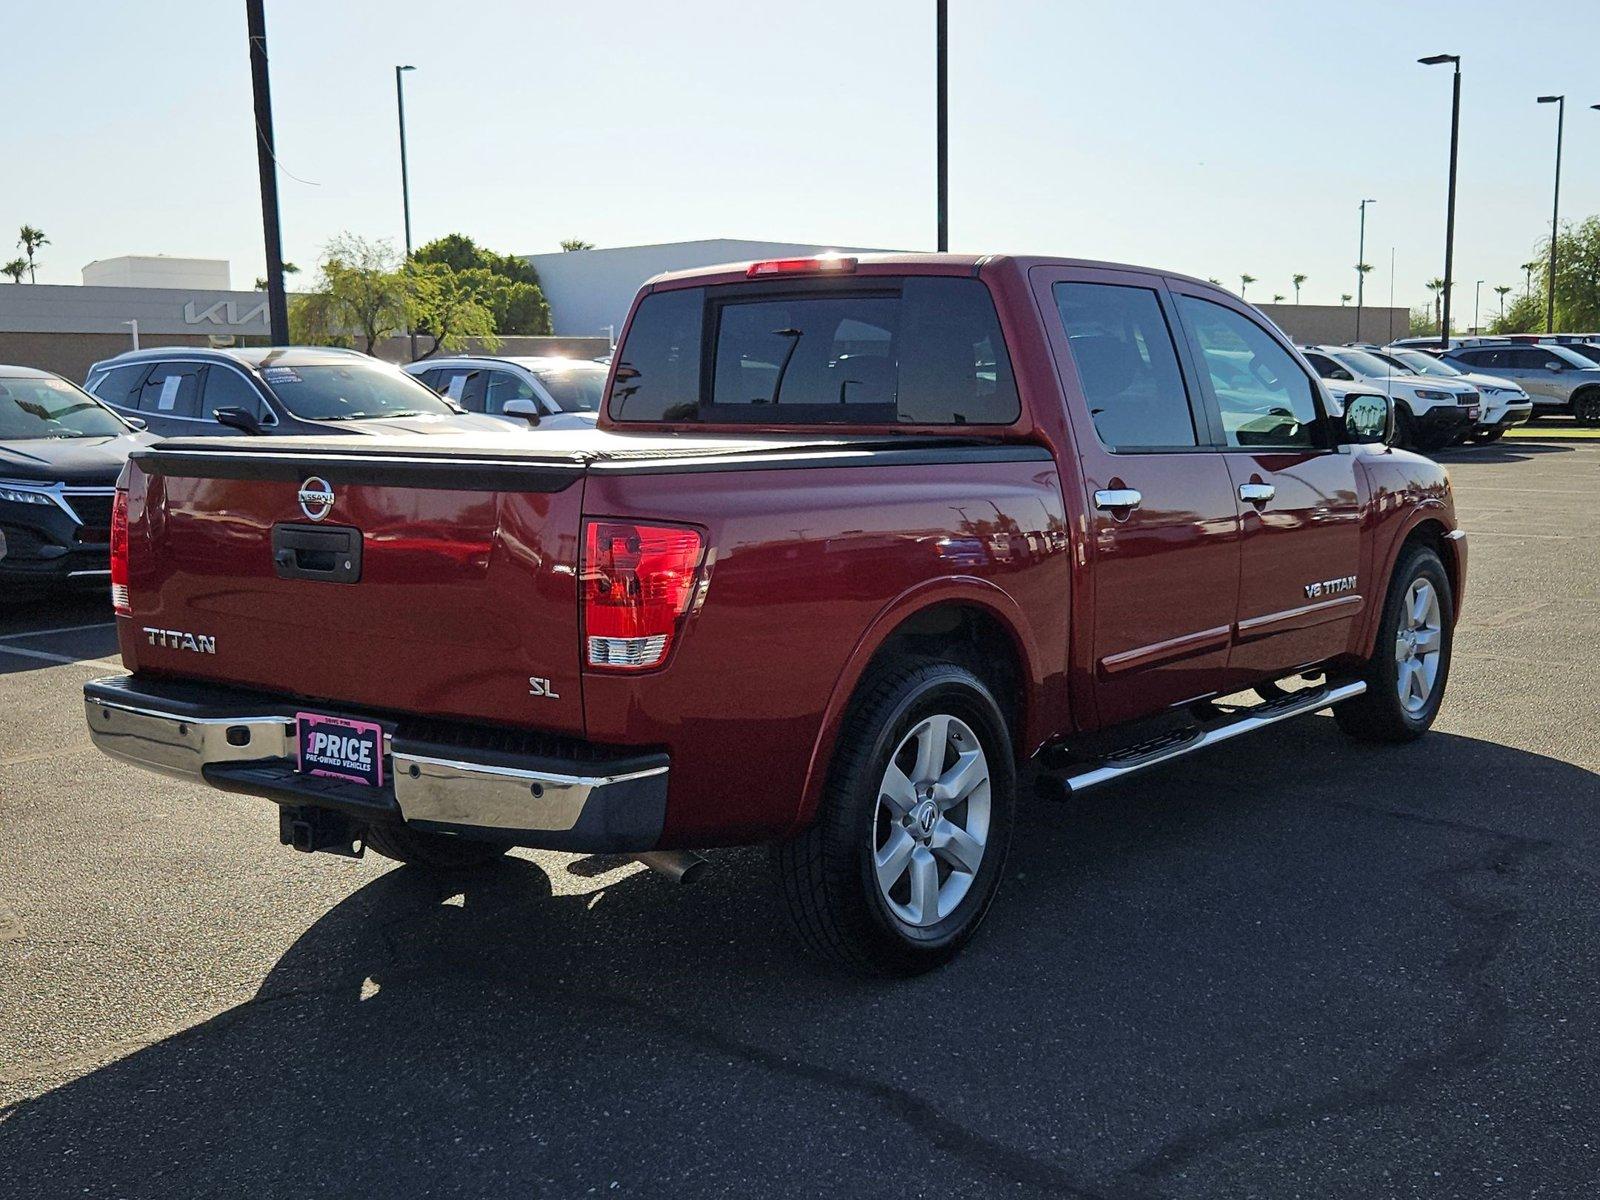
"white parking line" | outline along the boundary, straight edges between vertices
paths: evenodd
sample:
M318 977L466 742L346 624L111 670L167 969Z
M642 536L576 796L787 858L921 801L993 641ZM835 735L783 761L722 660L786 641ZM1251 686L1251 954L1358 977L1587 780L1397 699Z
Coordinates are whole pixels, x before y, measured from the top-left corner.
M0 642L25 638L29 638L115 627L115 622L98 622L95 623L20 632L6 635L0 635Z
M86 659L5 645L0 645L0 654L6 654L66 665L84 665L99 668L122 669L123 664L119 660L101 659Z

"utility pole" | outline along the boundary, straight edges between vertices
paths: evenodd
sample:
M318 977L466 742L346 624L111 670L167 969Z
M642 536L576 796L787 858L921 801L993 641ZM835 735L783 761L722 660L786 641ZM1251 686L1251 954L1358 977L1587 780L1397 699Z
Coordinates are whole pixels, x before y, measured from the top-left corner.
M268 300L269 340L273 345L287 345L289 340L287 305L284 281L280 224L263 0L246 0L247 20L263 222Z
M1447 221L1445 259L1442 294L1442 315L1440 321L1440 341L1442 347L1448 348L1450 333L1450 310L1453 279L1453 247L1456 201L1461 80L1460 55L1438 54L1419 59L1422 65L1439 65L1450 62L1453 66L1452 104L1447 205Z
M416 69L410 65L396 65L395 70L398 114L403 205L405 258L408 266L412 256L412 238L409 190L403 83L404 73ZM417 361L417 335L408 316L407 323L411 361Z
M936 49L937 205L937 250L941 253L948 252L948 59L947 0L936 0Z
M1565 96L1539 96L1538 103L1556 103L1558 107L1558 120L1555 165L1554 193L1547 287L1547 333L1555 333L1554 313L1559 209L1559 201Z

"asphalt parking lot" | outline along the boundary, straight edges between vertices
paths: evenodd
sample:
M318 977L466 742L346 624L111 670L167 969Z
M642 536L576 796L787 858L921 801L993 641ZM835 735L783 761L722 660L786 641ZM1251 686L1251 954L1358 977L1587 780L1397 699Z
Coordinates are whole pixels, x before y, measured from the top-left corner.
M1063 806L1030 800L1005 887L979 940L954 966L910 983L864 983L818 968L790 946L760 852L719 853L704 883L681 889L630 864L528 852L473 877L447 882L373 856L357 862L281 849L270 804L156 779L94 753L82 729L80 683L115 666L115 642L99 597L0 614L0 1195L34 1196L351 1195L1059 1195L1092 1197L1593 1196L1600 1192L1600 642L1599 445L1511 442L1450 456L1472 569L1449 695L1436 733L1405 749L1358 748L1318 715Z

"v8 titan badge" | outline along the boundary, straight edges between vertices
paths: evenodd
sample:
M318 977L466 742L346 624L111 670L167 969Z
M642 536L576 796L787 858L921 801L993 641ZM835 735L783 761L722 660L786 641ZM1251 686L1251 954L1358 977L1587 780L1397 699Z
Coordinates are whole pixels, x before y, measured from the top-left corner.
M302 773L347 780L380 788L383 782L383 730L379 724L305 712L296 713L298 768Z

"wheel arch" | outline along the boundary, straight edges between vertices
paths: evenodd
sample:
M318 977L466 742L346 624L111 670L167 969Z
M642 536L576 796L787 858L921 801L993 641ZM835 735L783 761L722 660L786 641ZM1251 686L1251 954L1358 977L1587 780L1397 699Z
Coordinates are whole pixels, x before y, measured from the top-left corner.
M1040 661L1038 645L1025 616L1014 599L993 584L974 578L935 580L909 590L885 607L864 631L833 688L812 751L792 832L804 828L814 818L843 722L861 684L878 663L901 653L941 657L969 668L987 684L1010 724L1014 755L1020 763L1044 737L1040 732L1047 718L1040 701L1043 681L1051 673Z
M1440 507L1431 504L1415 513L1394 540L1381 574L1382 585L1368 611L1362 642L1362 656L1367 657L1374 653L1376 637L1393 574L1402 558L1411 546L1422 544L1434 549L1444 565L1452 595L1452 616L1459 613L1464 582L1465 561L1456 537L1442 516Z

